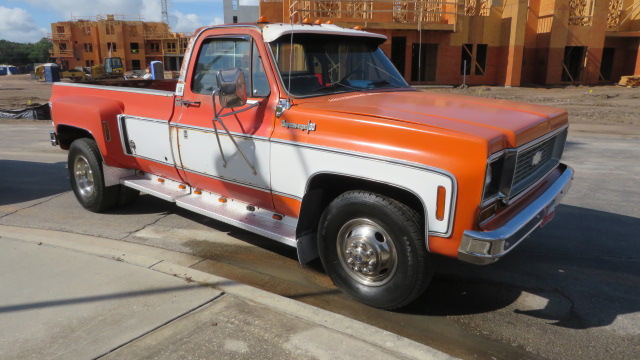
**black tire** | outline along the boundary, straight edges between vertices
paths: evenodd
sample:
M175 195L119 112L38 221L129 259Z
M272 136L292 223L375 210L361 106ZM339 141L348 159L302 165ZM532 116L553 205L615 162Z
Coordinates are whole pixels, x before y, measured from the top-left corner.
M416 212L400 202L374 193L363 191L350 191L342 194L332 201L323 214L320 220L318 235L318 244L319 252L324 268L335 284L352 297L371 306L384 309L397 309L409 304L424 292L433 275L434 267L426 248L423 230L419 223L420 218Z
M71 186L76 197L80 204L86 209L93 212L102 212L110 209L118 204L119 194L121 189L120 185L106 187L104 181L101 155L98 147L94 140L86 138L81 138L74 141L70 147L68 157L68 167Z

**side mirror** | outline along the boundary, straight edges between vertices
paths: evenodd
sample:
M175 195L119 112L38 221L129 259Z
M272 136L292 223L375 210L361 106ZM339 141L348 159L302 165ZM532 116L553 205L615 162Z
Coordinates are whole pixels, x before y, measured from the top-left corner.
M220 103L223 108L233 108L243 106L247 101L246 86L244 72L240 69L234 69L220 70L217 74L217 83L219 90L219 99Z

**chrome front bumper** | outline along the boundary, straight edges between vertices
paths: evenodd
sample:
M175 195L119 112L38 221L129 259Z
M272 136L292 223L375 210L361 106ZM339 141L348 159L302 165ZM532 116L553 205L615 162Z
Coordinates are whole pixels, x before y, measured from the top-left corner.
M465 230L458 252L458 259L464 261L480 265L490 264L496 261L513 249L523 240L529 236L532 232L546 223L547 218L553 215L555 208L562 198L570 188L574 173L573 169L565 165L560 165L565 167L563 172L550 188L521 212L503 226L498 229L488 232Z

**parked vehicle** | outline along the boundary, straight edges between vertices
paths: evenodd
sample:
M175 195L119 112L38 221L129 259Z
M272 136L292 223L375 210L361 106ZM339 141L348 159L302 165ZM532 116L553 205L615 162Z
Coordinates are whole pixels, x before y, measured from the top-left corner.
M385 36L327 25L260 24L219 26L199 29L190 41L179 80L120 82L120 87L62 83L54 84L51 102L55 131L51 135L52 144L69 151L68 164L71 186L79 202L89 211L100 212L135 201L140 191L170 201L182 207L297 248L301 264L319 257L329 276L346 293L371 306L388 309L401 308L416 299L429 284L434 268L433 256L437 254L477 264L490 264L509 252L527 236L552 218L557 204L570 186L574 171L560 162L567 134L568 118L566 111L550 107L496 100L422 92L409 87L379 47ZM130 88L134 83L145 88Z

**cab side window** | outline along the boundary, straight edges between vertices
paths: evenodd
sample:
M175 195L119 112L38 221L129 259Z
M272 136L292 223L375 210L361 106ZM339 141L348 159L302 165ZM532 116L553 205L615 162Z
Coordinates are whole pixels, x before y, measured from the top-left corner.
M196 93L209 95L218 90L216 77L219 70L223 70L237 68L243 70L247 87L247 97L263 97L269 95L269 87L261 60L255 46L249 37L245 38L213 38L207 39L203 42L199 52L192 81L191 90Z

